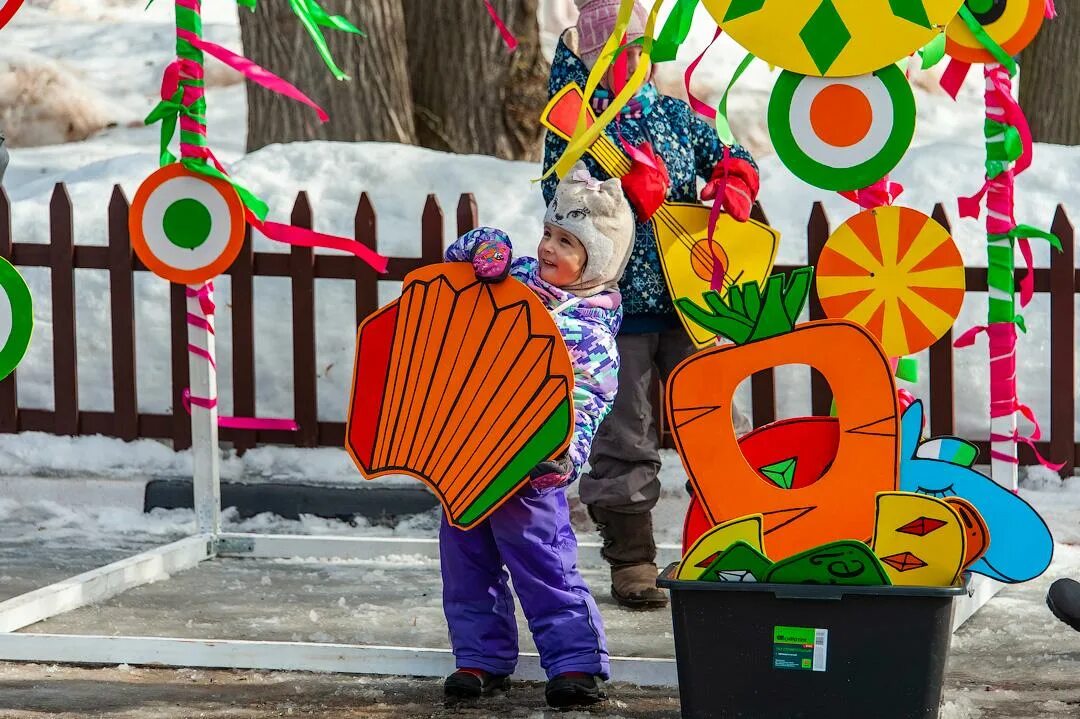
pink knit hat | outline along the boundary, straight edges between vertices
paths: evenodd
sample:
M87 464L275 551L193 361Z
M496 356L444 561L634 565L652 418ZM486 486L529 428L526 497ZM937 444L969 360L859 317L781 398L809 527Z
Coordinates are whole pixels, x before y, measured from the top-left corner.
M578 55L590 70L599 57L604 46L615 27L621 0L575 0L580 12L576 27L578 32ZM627 32L627 42L632 41L644 36L647 17L647 12L640 3L635 2L631 19Z

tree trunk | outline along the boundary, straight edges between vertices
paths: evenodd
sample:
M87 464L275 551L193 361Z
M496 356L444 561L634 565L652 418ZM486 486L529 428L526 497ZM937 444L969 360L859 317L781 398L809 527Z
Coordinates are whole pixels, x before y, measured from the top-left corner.
M418 142L425 147L453 152L493 155L504 159L535 160L540 158L542 131L538 118L547 101L548 64L541 53L536 0L493 0L494 6L520 43L516 52L510 54L481 0L403 0L406 15L409 65Z
M248 114L248 152L276 142L316 140L415 142L416 138L409 84L405 24L401 0L328 0L324 4L328 12L345 16L367 34L363 37L328 29L323 31L334 59L351 80L337 81L322 61L311 40L287 2L262 2L254 13L240 8L241 37L246 57L297 86L327 111L331 119L323 125L310 108L248 82L247 86Z
M1080 7L1073 1L1057 3L1058 18L1045 22L1041 31L1034 41L1021 55L1020 102L1028 118L1036 141L1068 145L1080 145Z

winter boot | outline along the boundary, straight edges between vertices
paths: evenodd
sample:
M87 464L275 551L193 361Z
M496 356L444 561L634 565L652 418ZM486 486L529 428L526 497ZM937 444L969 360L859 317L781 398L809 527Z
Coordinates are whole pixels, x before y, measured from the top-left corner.
M444 696L461 699L473 699L491 695L496 692L508 690L510 685L510 677L505 675L497 675L478 669L459 669L445 679L444 684Z
M1064 578L1056 581L1051 585L1046 598L1047 604L1054 616L1074 629L1080 632L1080 583L1071 579Z
M545 696L548 705L557 709L591 705L606 700L607 696L602 679L585 673L567 673L556 676L547 682Z
M637 514L622 514L597 506L589 506L590 516L596 524L603 540L602 556L610 563L612 580L611 595L619 605L632 609L660 609L666 607L668 602L667 595L655 585L658 573L655 563L656 553L651 516L649 512Z

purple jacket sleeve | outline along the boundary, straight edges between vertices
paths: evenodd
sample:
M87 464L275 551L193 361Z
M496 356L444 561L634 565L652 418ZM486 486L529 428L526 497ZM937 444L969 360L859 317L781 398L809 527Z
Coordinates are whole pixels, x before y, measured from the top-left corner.
M581 323L582 330L580 338L566 337L575 375L575 385L573 393L575 413L574 434L567 453L574 467L569 481L576 480L588 459L593 439L601 422L612 408L618 385L619 358L614 336L607 327L597 323Z

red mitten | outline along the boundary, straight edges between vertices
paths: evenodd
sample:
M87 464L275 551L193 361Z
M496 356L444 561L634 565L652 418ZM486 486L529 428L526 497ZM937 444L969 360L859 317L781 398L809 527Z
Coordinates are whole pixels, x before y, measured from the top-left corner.
M654 163L655 167L636 159L632 161L630 171L621 178L622 186L640 222L648 221L664 202L670 187L670 178L663 160L657 156L649 143L644 143L638 149Z
M744 159L727 156L715 165L711 178L701 192L701 200L713 200L721 202L722 209L739 222L747 221L760 188L760 178L757 171L751 163ZM716 197L718 191L722 192L722 199Z

